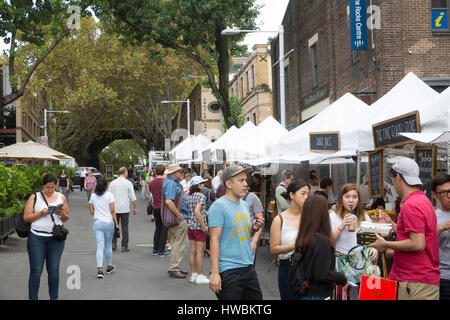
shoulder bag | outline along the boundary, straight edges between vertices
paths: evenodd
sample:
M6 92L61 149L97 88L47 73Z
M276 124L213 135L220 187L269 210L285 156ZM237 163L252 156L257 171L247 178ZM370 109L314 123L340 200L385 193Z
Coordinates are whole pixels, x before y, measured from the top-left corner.
M171 211L165 202L166 199L163 192L162 194L161 213L161 217L163 225L166 227L170 227L178 225L179 223L178 219L175 213ZM183 194L184 194L182 186L178 183L178 188L179 186L180 193L175 202L175 205L180 212L181 210L182 202Z

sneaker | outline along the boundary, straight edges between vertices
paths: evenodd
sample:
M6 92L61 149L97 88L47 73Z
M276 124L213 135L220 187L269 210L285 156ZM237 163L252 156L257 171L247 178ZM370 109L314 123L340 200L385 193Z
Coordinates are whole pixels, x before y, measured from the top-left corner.
M197 273L193 273L190 278L190 282L194 283L195 281L196 283Z
M201 275L197 275L195 282L197 284L209 284L209 279L205 276L203 274Z
M122 247L122 252L129 252L129 249L126 247Z
M112 244L112 249L113 251L117 249L117 245L116 244Z
M97 276L98 279L100 279L104 278L104 275L103 271L98 271Z
M172 247L170 243L167 247L167 251L171 251Z
M107 274L111 274L115 269L115 265L111 265L113 266L108 266L106 272Z
M159 253L155 250L153 249L152 255L155 256L159 255Z
M171 255L170 252L161 252L157 255L160 257L166 257Z

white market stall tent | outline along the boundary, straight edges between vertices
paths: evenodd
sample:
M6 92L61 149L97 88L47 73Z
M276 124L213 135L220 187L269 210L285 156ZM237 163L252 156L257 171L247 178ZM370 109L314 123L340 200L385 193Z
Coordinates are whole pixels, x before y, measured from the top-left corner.
M181 151L184 153L182 154L187 154L190 149L191 154L191 158L188 160L181 161L181 163L202 163L202 155L201 151L211 145L211 141L207 138L201 134L199 134L199 135L193 138L189 148L186 149L186 151Z
M405 77L386 94L370 106L367 116L367 122L360 136L360 142L358 150L363 151L368 151L375 150L373 136L372 125L380 123L387 120L402 116L415 111L419 111L419 118L421 125L425 119L427 119L424 112L425 108L429 103L437 98L439 94L413 73L408 73Z
M233 161L231 162L239 161L246 158L247 154L256 152L256 148L248 143L250 139L251 141L256 135L256 127L251 121L247 121L243 126L239 128L236 134L234 142L225 148L226 156L227 161Z
M297 163L308 160L311 164L326 163L328 158L333 163L340 163L349 161L342 158L354 156L357 154L360 133L363 129L363 125L367 121L365 118L369 108L367 104L349 93L347 93L314 117L286 134L279 139L278 157L279 163ZM337 144L338 148L332 152L317 152L311 151L311 143L310 138L316 138L320 140L324 135L333 136L337 139ZM272 149L276 150L275 145Z
M201 150L202 156L202 160L208 163L223 163L224 154L226 150L232 147L236 143L237 139L237 134L239 130L236 126L232 126L221 136L214 142L207 147ZM219 152L222 155L218 155Z
M205 137L201 134L197 135L199 136L191 137L187 138L169 152L169 154L174 161L178 163L178 162L183 163L188 163L193 161L193 151L198 153L204 148L211 144L210 140Z

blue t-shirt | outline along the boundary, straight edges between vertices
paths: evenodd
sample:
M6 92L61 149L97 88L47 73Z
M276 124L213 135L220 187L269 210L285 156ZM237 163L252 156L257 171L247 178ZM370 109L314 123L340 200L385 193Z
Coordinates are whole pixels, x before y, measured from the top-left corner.
M236 202L229 199L224 196L214 202L211 206L208 214L209 228L217 227L221 227L222 231L220 239L219 273L232 269L246 267L253 264L253 255L251 247L251 238L252 224L248 204L242 200Z
M175 204L176 206L176 201L181 191L182 195L182 203L181 210L180 210L186 220L188 220L189 216L189 212L187 200L187 195L183 192L183 188L178 184L177 180L172 177L168 176L167 176L163 183L162 187L162 191L166 199L171 199Z

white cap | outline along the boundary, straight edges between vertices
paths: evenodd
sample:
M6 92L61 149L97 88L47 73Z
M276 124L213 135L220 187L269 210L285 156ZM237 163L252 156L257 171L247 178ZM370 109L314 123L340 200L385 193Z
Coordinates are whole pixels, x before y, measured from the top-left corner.
M208 180L209 179L204 179L200 176L196 176L191 179L191 185L196 185L207 182Z
M408 185L412 186L419 185L423 185L419 177L420 171L418 164L413 160L406 157L399 156L393 158L388 161L393 164L391 169L395 171L402 175Z

